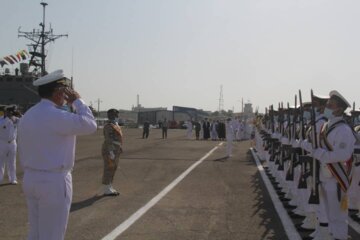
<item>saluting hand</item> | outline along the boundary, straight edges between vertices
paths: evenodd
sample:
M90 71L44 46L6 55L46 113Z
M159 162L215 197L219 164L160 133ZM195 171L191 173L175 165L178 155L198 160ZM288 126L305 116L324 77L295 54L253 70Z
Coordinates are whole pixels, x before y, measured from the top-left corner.
M72 104L75 100L80 98L80 94L74 90L70 88L66 88L65 91L66 97L66 101L70 104Z

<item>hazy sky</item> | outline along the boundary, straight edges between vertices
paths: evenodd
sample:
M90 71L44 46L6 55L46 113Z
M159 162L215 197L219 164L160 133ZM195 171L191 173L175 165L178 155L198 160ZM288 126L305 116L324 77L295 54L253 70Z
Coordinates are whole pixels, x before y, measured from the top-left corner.
M293 103L294 96L299 89L303 89L303 98L309 100L310 88L316 93L324 95L335 88L351 102L355 101L360 106L359 86L360 72L360 1L320 0L101 0L47 0L47 22L51 24L57 34L68 33L70 37L57 40L54 45L49 47L48 70L64 69L65 73L70 77L72 66L72 50L74 55L73 72L76 88L87 103L94 102L99 98L103 101L100 106L102 110L112 107L127 109L136 104L136 95L140 93L140 103L146 107L171 107L175 105L200 108L207 110L218 110L220 85L223 85L224 105L225 109L241 110L241 99L249 100L263 112L265 107L272 103L276 104L280 101ZM39 0L0 0L0 30L0 58L26 48L27 39L17 38L17 30L20 25L24 31L37 28L42 19L42 8Z

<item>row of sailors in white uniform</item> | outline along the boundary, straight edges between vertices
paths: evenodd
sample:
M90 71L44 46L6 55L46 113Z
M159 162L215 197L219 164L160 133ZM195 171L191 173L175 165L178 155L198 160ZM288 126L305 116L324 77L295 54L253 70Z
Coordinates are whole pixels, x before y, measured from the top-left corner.
M227 127L226 128L226 134L232 134L229 136L233 139L237 140L241 140L245 138L246 132L246 128L245 124L241 121L236 119L232 119L229 124L226 122ZM216 121L212 121L210 125L210 137L213 141L218 139L218 135L217 128L218 124ZM185 123L187 130L187 137L191 140L192 136L193 125L191 121L186 121ZM201 126L201 130L200 135L202 135L203 129Z
M320 161L320 204L316 205L307 203L311 193L312 178L307 178L307 189L298 189L298 183L301 173L301 164L297 165L294 170L294 181L286 181L286 173L290 166L290 161L286 161L284 171L278 171L274 162L270 161L270 153L263 148L263 141L259 132L257 131L255 136L256 140L256 148L261 159L265 160L272 174L280 184L280 186L286 193L285 198L291 199L289 204L297 207L293 212L300 216L306 216L301 227L305 229L316 229L309 235L315 239L346 239L347 233L347 225L345 228L342 223L347 222L348 214L347 210L342 210L338 207L339 203L337 195L337 182L332 175L324 161ZM328 139L334 145L347 138L348 146L344 145L340 146L341 150L332 152L332 158L337 159L342 159L344 155L349 151L353 152L360 147L360 145L355 145L355 139L351 132L350 132L340 126L335 129L333 134L329 134ZM360 167L356 166L354 160L353 169L352 182L348 191L347 196L349 200L349 209L356 209L360 210L360 188L359 184L360 178ZM308 152L312 152L311 144L305 140L297 140L284 137L278 132L273 133L269 130L265 130L270 134L272 138L276 138L280 141L282 145L290 145L294 148L300 147ZM321 127L325 122L322 115L317 117L316 128L319 132ZM339 119L334 119L330 120L329 125L335 123ZM330 212L326 211L330 208L334 210ZM358 158L355 154L354 159Z

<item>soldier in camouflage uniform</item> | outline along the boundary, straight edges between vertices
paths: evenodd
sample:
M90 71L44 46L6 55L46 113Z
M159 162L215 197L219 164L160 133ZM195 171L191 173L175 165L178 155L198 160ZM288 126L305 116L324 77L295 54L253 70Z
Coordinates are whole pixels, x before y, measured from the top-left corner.
M103 132L104 134L104 142L102 146L102 155L104 162L104 170L103 174L102 183L104 186L104 195L113 196L118 196L119 192L115 190L112 186L113 179L119 162L119 157L122 152L123 136L121 128L118 124L118 114L119 112L115 109L111 109L107 111L108 118L108 122L104 126Z

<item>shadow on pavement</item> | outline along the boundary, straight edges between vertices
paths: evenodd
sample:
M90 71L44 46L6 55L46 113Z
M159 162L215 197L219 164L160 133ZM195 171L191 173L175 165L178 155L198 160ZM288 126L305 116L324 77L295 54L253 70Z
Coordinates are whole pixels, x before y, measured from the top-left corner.
M0 184L0 187L3 187L12 185L16 186L16 184L6 183L2 184Z
M168 160L175 161L196 161L193 159L175 158L159 158L143 157L124 157L121 159L126 160L143 160L147 161L145 160L152 161L170 161Z
M70 212L73 212L90 206L96 202L97 201L103 198L107 197L108 196L100 195L96 195L88 199L82 201L76 202L71 204L71 207Z
M224 157L221 157L213 160L213 161L224 162L228 159L230 158L227 156Z
M264 184L261 177L260 173L257 171L251 178L251 188L256 195L253 204L253 208L254 210L253 215L258 214L262 220L260 224L265 226L266 231L262 235L261 239L271 239L275 240L280 239L288 239L284 229L275 209L273 205L272 201ZM248 159L253 163L253 159L249 157Z

